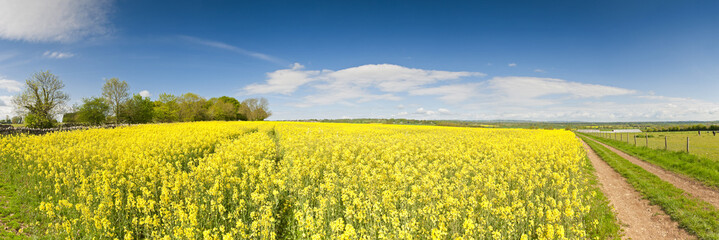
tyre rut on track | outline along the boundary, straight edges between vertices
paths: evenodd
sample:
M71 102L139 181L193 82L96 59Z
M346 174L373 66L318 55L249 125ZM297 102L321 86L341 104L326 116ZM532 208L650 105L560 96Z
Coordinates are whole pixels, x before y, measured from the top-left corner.
M584 147L590 160L596 171L597 178L600 184L600 189L605 195L613 206L617 217L621 223L624 235L622 239L649 239L653 240L668 239L697 239L679 227L678 223L670 219L668 215L663 212L659 206L651 205L649 201L643 198L641 194L634 189L625 179L598 156L587 144L582 141Z

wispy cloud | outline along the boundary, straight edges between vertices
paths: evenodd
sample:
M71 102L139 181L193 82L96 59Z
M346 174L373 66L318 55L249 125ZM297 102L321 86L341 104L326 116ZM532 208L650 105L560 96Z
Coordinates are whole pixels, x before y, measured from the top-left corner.
M518 65L515 63L509 63L508 66L511 67L515 67Z
M60 59L69 58L75 56L73 53L65 52L50 51L46 51L45 53L44 51L43 57L47 58Z
M487 88L492 91L495 98L501 98L506 102L530 105L547 105L566 98L572 99L581 98L598 98L608 96L612 96L633 94L637 91L610 86L573 82L560 79L549 78L521 77L511 76L509 77L495 77L487 82ZM547 97L553 95L556 97L551 98Z
M534 72L541 73L545 73L546 71L542 69L536 68L538 69L534 69Z
M251 51L222 42L210 40L189 36L180 35L179 38L189 42L206 46L225 50L237 53L277 64L285 65L287 61L265 54Z
M17 40L36 42L71 42L89 36L104 34L108 32L107 17L111 4L111 0L31 0L13 1L2 1L0 9L0 39Z
M6 52L4 53L0 53L0 62L2 62L13 58L18 54L11 52Z

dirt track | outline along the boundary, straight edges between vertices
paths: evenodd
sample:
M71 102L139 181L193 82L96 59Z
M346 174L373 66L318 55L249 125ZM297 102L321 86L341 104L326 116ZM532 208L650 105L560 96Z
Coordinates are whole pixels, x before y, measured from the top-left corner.
M605 144L595 141L600 144L609 149L620 156L641 167L647 171L657 176L662 180L669 183L682 190L692 195L692 196L708 203L719 209L719 191L706 186L695 180L679 174L666 170L660 167L644 161Z
M591 162L595 169L600 184L600 188L613 206L618 219L621 222L624 233L623 239L649 239L653 240L664 239L697 239L678 227L678 223L673 221L657 206L650 204L648 200L642 199L641 194L634 189L625 179L598 156L587 144L583 142L584 147Z

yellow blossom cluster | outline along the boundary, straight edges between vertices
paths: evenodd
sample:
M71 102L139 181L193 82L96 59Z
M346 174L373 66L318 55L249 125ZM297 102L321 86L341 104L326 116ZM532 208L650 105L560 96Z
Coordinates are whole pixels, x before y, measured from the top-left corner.
M0 162L24 173L42 201L38 209L44 216L49 235L70 239L568 239L587 238L589 183L583 168L586 163L581 145L571 132L560 130L481 129L417 126L266 122L203 122L195 123L160 124L54 133L41 136L9 136L0 138Z

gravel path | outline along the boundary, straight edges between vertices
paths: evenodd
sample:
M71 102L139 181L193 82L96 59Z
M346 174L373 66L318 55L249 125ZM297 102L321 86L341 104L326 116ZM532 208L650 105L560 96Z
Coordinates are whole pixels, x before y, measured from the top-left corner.
M648 200L642 198L641 194L634 189L625 179L598 156L586 143L582 142L589 158L596 171L597 176L600 184L600 188L613 206L617 217L621 223L624 235L622 239L649 239L653 240L668 239L697 239L678 227L678 223L675 222L656 205L651 205Z

